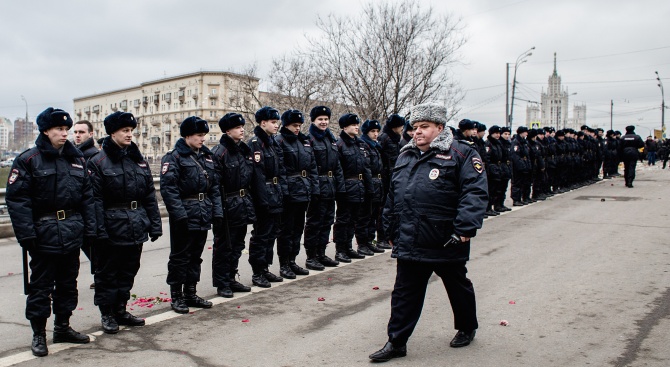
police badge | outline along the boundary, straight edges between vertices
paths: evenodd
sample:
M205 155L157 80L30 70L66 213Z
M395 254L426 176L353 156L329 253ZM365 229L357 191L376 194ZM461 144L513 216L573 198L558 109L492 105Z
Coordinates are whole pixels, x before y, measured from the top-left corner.
M165 174L168 170L169 166L169 162L165 162L167 163L164 163L162 167L161 174Z
M9 177L8 182L10 185L14 183L18 177L19 175L19 171L16 169L12 169L11 173Z
M257 152L254 152L254 160L257 164L258 163L261 161L261 153L259 151L255 151Z

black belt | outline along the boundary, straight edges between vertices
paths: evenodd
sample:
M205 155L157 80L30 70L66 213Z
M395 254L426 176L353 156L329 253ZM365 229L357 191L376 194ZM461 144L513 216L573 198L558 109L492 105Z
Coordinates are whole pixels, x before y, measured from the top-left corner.
M307 177L307 172L306 170L302 170L301 172L289 175L287 176L290 177Z
M59 210L54 213L43 214L38 216L36 220L40 221L52 219L63 220L72 216L76 214L78 212L74 210Z
M132 202L122 203L118 203L112 204L105 206L105 210L122 210L126 209L135 210L138 208L138 202L136 201L130 201Z
M347 180L363 180L363 174L358 174L358 176L351 176L344 178Z
M249 192L245 189L240 189L239 191L229 192L230 193L225 193L225 198L238 197L243 197L247 195L248 193Z
M273 177L272 179L268 180L266 180L266 183L269 184L276 184L274 185L278 184L278 177Z
M206 194L204 193L197 193L199 194L183 197L182 196L182 200L187 201L187 200L191 200L204 201L206 196Z
M327 177L331 178L333 177L333 173L332 171L328 171L327 174L321 175L318 176L321 177Z

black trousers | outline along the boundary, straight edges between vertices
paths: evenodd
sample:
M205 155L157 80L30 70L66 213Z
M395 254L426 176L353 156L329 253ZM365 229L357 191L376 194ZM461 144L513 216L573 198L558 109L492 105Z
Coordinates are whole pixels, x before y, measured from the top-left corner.
M245 246L245 239L247 231L247 225L229 227L227 231L225 227L213 229L214 236L212 268L213 286L218 288L228 286L230 282L235 276L237 272L240 258Z
M274 244L278 234L279 225L281 218L281 213L271 213L261 210L256 210L257 221L254 223L249 246L249 262L253 269L254 273L258 273L273 263L274 253Z
M391 315L388 325L388 331L389 341L395 346L402 346L406 344L414 329L420 317L425 297L428 282L432 274L436 273L441 279L447 292L454 316L454 326L456 330L469 331L478 329L474 288L470 280L466 277L467 271L466 262L442 263L432 263L397 260L397 274L391 301Z
M365 200L359 208L358 219L355 223L355 234L356 240L359 245L367 245L372 243L376 236L378 225L377 221L380 216L380 203L373 203ZM380 242L385 237L376 237Z
M306 249L314 249L325 248L330 241L331 228L334 222L335 214L335 200L314 200L309 203L306 215L306 222L304 232L304 245Z
M305 226L305 218L306 212L309 202L293 202L285 205L281 217L281 223L279 227L279 232L277 240L277 251L280 259L289 259L294 258L300 253L300 244Z
M632 186L633 181L635 178L635 172L637 161L637 159L627 159L625 160L624 161L624 176L626 184L631 184Z
M168 264L168 269L167 284L171 285L190 284L196 284L200 281L202 257L202 254L206 240L208 231L194 231L183 228L176 227L172 217L170 217L170 245L171 249Z
M90 270L91 274L95 274L95 259L94 254L92 250L92 243L88 241L84 240L81 250L89 260L90 264Z
M116 245L108 242L96 244L95 253L97 257L97 269L94 277L95 283L94 305L114 305L125 304L130 298L130 291L134 284L134 280L140 267L140 262L143 245Z
M77 278L80 266L80 251L78 249L70 253L62 254L43 253L36 251L30 251L30 284L26 304L26 316L27 320L45 319L50 316L53 302L53 314L70 316L76 307L78 301Z
M359 219L360 210L363 203L350 202L344 201L337 201L336 218L333 228L333 235L338 251L352 248L352 242L355 232L355 226Z
M511 198L515 201L520 201L524 199L528 199L530 195L531 187L531 180L532 178L530 173L514 172L511 185Z
M497 200L494 204L501 206L504 206L505 196L505 192L506 194L509 185L510 179L502 179L500 182L499 197L498 195Z

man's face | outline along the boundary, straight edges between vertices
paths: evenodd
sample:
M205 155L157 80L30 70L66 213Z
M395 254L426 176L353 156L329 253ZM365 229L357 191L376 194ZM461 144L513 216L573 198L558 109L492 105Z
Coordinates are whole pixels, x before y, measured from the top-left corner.
M44 134L47 135L53 147L57 149L61 148L67 140L67 136L69 127L65 126L56 126L44 131Z
M73 128L74 143L77 145L81 144L93 136L93 132L88 130L88 125L86 124L75 124Z
M404 128L403 126L400 126L392 128L392 131L398 135L402 134L402 132Z
M480 139L482 139L484 136L486 132L484 131L478 131L477 133L477 137Z
M511 136L510 132L505 132L501 134L502 138L506 140L510 140L510 134Z
M494 133L490 134L491 137L497 140L500 139L501 134L496 132L497 133Z
M545 137L545 135L543 134L538 134L537 136L539 140L543 140Z
M184 139L187 145L188 145L193 149L200 149L204 143L205 139L206 133L199 133L191 135L184 137Z
M121 147L126 147L131 145L132 139L132 135L133 127L125 127L116 131L110 135L113 141Z
M328 116L322 115L323 116L318 116L313 122L313 123L319 130L324 131L328 128L330 120Z
M561 141L563 141L565 138L565 136L557 136L557 139Z
M528 132L522 132L524 133L520 133L519 136L525 139L528 137Z
M429 149L430 145L435 138L445 129L444 125L440 124L439 125L433 122L422 121L418 121L413 124L414 128L414 140L418 148L423 151L427 151Z
M414 136L415 131L413 129L411 130L408 129L406 132L409 137L411 138L415 137Z
M377 141L379 134L379 129L371 129L367 134L367 135L371 140L376 141Z
M353 137L357 136L359 132L359 125L355 124L351 124L353 125L349 125L343 128L343 131L350 136Z
M260 127L269 135L273 135L277 133L279 126L280 125L279 120L275 119L271 120L265 120L261 121Z
M225 133L236 143L244 139L244 127L245 126L242 125L235 127L226 131Z
M297 135L299 134L302 124L300 123L293 123L291 124L286 126L286 128L294 134Z

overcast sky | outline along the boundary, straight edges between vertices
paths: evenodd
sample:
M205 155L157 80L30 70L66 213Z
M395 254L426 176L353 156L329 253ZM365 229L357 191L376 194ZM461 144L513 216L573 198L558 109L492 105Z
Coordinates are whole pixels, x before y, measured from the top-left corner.
M49 105L71 111L73 98L135 85L149 80L206 69L240 71L256 61L262 78L266 76L272 59L304 43L304 34L318 35L313 21L319 15L333 14L355 16L364 2L360 0L235 1L111 0L81 1L65 0L18 1L0 0L0 115L12 120L25 115L24 95L27 101L30 120ZM519 69L517 98L538 102L553 68L553 52L558 54L558 72L570 94L570 118L574 103L586 104L588 124L610 128L610 100L614 100L614 128L622 130L626 124L639 124L638 134L647 135L650 128L661 128L661 93L655 80L657 70L670 89L670 0L611 1L588 0L493 0L439 1L417 0L424 7L432 6L436 14L450 13L462 19L468 41L462 50L463 64L452 71L467 93L459 118L466 117L490 124L504 124L505 104L505 65L534 45L533 55ZM517 100L514 113L515 126L524 122L527 102Z

